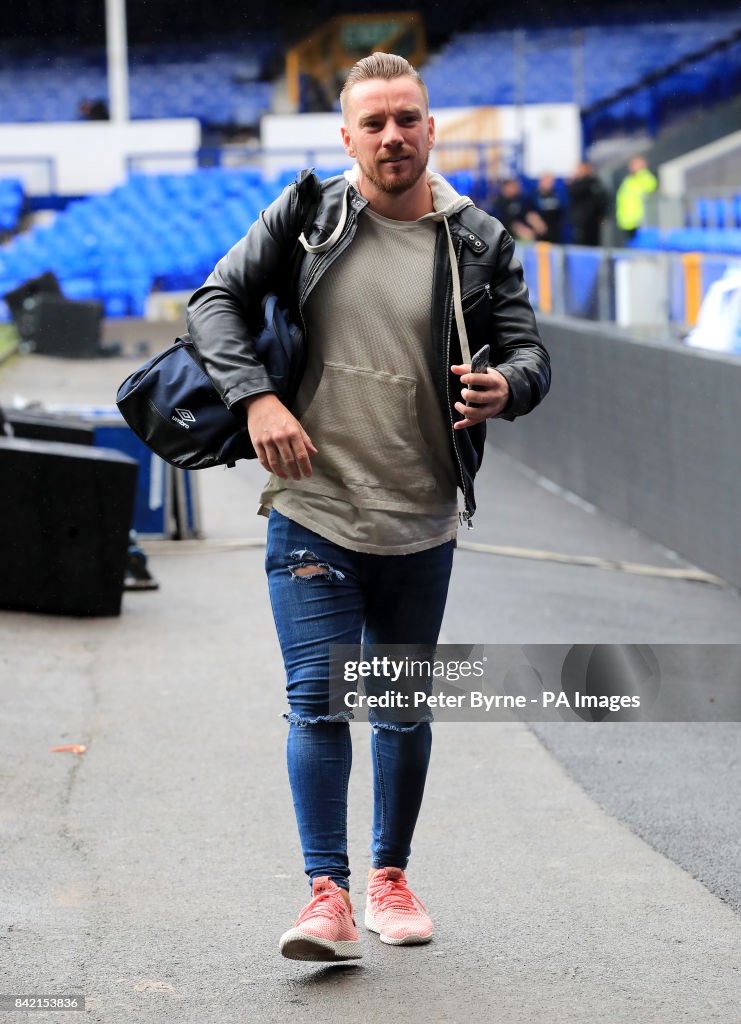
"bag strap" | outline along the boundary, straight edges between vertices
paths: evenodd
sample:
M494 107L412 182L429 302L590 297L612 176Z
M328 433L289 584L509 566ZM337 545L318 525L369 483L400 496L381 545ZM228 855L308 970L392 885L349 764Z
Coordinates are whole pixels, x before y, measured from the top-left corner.
M463 364L470 364L472 360L462 307L461 286L456 254L447 216L443 218L447 235L452 278L454 305L454 315L460 343L462 360Z
M313 168L301 170L296 179L297 194L304 213L302 224L302 231L312 225L321 200L321 183Z
M296 288L302 260L305 253L300 241L300 236L312 227L321 201L321 183L313 168L300 170L295 181L300 219L296 232L294 245L288 262L290 289L289 296L293 319L297 311L297 305Z

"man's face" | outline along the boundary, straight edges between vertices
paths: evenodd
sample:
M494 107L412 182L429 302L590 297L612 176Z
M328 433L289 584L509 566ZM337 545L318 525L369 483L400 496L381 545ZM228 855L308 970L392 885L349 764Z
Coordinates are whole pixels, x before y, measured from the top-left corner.
M423 94L418 84L410 76L401 76L391 80L373 79L359 83L351 89L346 101L346 123L341 130L346 152L357 161L363 177L378 191L398 195L410 190L419 180L426 168L430 150L434 143L434 121L428 113Z

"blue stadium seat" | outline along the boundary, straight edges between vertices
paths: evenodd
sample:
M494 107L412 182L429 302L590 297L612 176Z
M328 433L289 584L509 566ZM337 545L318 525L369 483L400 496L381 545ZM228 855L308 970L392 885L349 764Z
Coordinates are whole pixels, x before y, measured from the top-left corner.
M0 231L7 232L14 230L17 226L24 201L24 191L22 182L17 179L0 179Z
M107 195L73 201L50 225L38 226L0 249L0 281L10 282L6 290L46 270L54 270L70 298L100 298L108 316L143 315L147 296L154 285L163 289L193 289L202 283L222 254L242 237L262 207L275 198L282 188L277 182L265 182L257 168L207 169L188 174L136 175ZM296 172L285 176L291 181Z

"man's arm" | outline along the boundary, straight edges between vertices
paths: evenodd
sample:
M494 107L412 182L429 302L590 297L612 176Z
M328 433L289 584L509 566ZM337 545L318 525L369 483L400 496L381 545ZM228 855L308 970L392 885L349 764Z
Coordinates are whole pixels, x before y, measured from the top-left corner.
M536 236L544 236L547 232L547 226L544 220L538 211L532 208L526 215L526 220L531 229L533 230Z
M190 336L223 400L230 407L246 397L275 391L269 374L255 354L254 339L262 324L262 298L270 291L275 291L285 282L282 276L288 274L288 261L300 229L296 188L291 184L256 220L247 233L219 262L204 284L192 296L187 307L187 325Z
M187 322L189 334L222 398L230 408L238 404L244 408L249 434L259 462L267 470L284 479L311 475L310 455L317 452L309 436L275 393L273 382L255 352L254 339L262 324L262 300L267 292L280 290L290 270L288 263L301 226L296 188L292 184L263 212L244 237L219 262L203 286L194 293L188 305Z
M509 230L514 237L524 240L535 240L536 236L535 229L525 221L521 220L512 220Z
M492 306L491 324L492 330L491 345L491 364L486 374L470 374L470 364L453 365L450 370L460 377L462 386L461 401L455 404L456 408L465 418L454 425L458 430L494 416L511 421L535 408L548 392L551 378L550 359L540 338L524 280L521 262L514 256L514 241L506 233L502 238L491 284ZM470 385L481 387L480 391L470 389Z

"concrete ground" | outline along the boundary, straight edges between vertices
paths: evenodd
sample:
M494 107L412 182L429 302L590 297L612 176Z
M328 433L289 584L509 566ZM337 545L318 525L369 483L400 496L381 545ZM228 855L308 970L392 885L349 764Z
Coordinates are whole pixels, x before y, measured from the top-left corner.
M159 592L126 593L120 619L83 620L0 612L0 693L3 707L0 970L2 994L84 994L87 1020L112 1024L147 1022L372 1022L414 1016L436 1024L595 1024L740 1024L741 879L739 857L741 727L735 723L437 723L428 786L409 869L409 879L434 918L436 934L430 946L392 948L363 931L364 959L350 966L297 963L280 958L276 942L307 897L284 762L283 678L262 569L264 521L254 515L262 471L255 463L199 474L206 540L149 544ZM532 555L533 549L681 569L682 559L555 489L495 451L496 430L478 488L480 513L461 541L518 548L525 558L458 549L442 639L452 643L737 643L741 603L738 591L718 585L555 562ZM134 361L110 358L88 364L25 356L0 368L0 403L18 395L50 401L107 404ZM349 818L352 894L360 910L369 858L370 774L367 726L356 724ZM50 746L84 743L85 754L49 753ZM66 1015L36 1013L29 1021L62 1021Z

